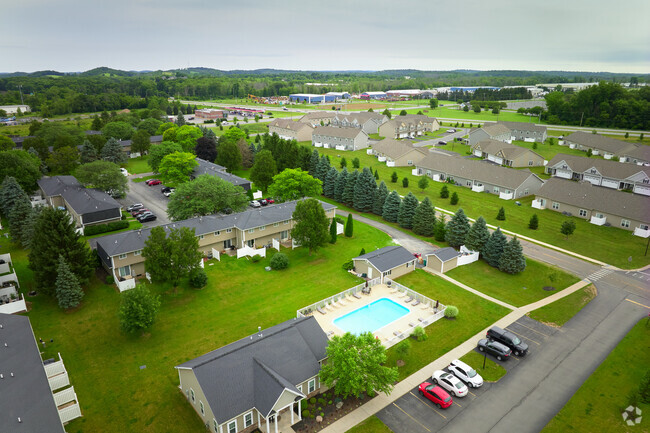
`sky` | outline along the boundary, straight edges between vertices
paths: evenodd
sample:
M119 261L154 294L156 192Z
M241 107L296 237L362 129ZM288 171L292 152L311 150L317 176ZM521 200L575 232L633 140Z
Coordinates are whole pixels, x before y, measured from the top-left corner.
M440 70L468 69L489 70L556 70L597 72L650 73L650 0L545 0L539 1L519 0L228 0L14 0L0 3L0 72L55 70L63 72L83 71L102 66L125 70L148 70L205 67L218 69L367 70L400 69Z

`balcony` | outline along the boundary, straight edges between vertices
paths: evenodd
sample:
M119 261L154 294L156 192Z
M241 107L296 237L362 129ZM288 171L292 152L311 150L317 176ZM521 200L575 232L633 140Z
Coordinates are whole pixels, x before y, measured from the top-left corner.
M650 237L650 229L643 229L639 227L636 227L634 230L634 235L637 236L644 238L646 238Z
M378 159L379 162L385 162L387 158L385 157L387 156L379 156Z
M441 178L440 174L434 174L433 173L432 178L434 181L443 182L443 180L441 180Z
M412 169L412 175L415 176L422 176L422 174L417 168L413 168L415 169Z
M477 192L484 192L485 188L484 185L478 185L474 184L473 186L472 184L472 191Z
M374 152L372 148L368 148L366 152L368 155L372 155L373 153Z
M542 210L546 208L545 207L541 200L538 200L536 199L532 201L532 207L538 209Z
M606 217L602 216L600 217L596 216L592 216L590 220L590 223L600 226L604 225L606 222Z
M387 161L386 163L387 167L395 167L395 161Z
M514 198L514 194L511 192L500 192L499 194L499 198L502 199L506 200L510 200Z
M323 147L323 143L321 142L315 142L314 145L314 147L319 148Z

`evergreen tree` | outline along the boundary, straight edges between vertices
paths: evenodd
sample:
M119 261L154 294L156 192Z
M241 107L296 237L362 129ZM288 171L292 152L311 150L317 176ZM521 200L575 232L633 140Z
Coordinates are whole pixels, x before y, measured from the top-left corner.
M179 112L177 117L176 120L176 125L179 127L186 125L185 117L184 116L182 112Z
M29 198L15 178L11 176L6 176L0 186L0 209L5 217L9 217L14 205L20 201L25 201L29 202Z
M344 168L338 174L335 186L334 193L334 199L338 202L342 202L343 198L343 194L347 183L347 179L349 174L346 167L342 167Z
M316 177L317 169L318 165L320 161L320 157L319 152L315 149L314 149L311 155L310 159L310 163L308 172L312 177Z
M324 183L330 168L331 167L329 159L325 156L322 156L320 159L316 169L316 175L312 177L314 177L320 180Z
M342 157L340 161L340 168L346 168L347 166L347 161L345 157Z
M96 131L100 131L103 126L103 124L101 120L98 115L96 115L93 117L93 121L91 126L91 130Z
M422 176L418 182L418 186L423 192L429 185L429 178L426 176Z
M84 294L75 275L71 271L63 256L59 255L58 260L57 275L55 283L55 291L58 302L60 308L65 309L75 308L80 304Z
M448 198L449 196L449 191L447 185L443 185L440 192L440 197L443 198Z
M382 180L378 188L375 192L373 199L373 207L372 212L377 215L381 216L383 214L383 210L384 204L389 193L386 184Z
M436 222L435 213L434 209L428 197L424 197L426 198L418 204L413 217L413 232L419 235L429 237L433 235L434 231L434 226Z
M102 148L101 155L102 159L118 164L122 164L127 162L127 157L125 153L122 149L120 142L114 138L109 138Z
M43 206L37 206L32 209L32 211L25 220L22 225L21 242L23 247L29 248L34 234L34 229L35 225L40 213L44 208Z
M496 219L500 221L504 221L506 218L505 211L504 207L501 207L498 212Z
M498 267L500 260L502 254L507 243L507 239L502 233L499 226L499 228L491 234L490 238L485 245L483 254L483 258L489 265L494 267Z
M409 229L413 227L413 219L414 215L419 203L416 197L410 192L409 192L401 202L400 205L398 215L398 222L401 227Z
M335 244L337 240L337 223L336 218L332 218L330 226L330 242L331 244Z
M529 222L528 228L532 230L536 230L538 229L538 225L539 223L537 214L533 214L530 219Z
M436 241L440 242L444 242L446 237L446 224L443 216L441 219L437 220L437 221L434 227L434 232L433 234Z
M450 199L450 203L451 205L455 205L458 204L459 198L457 192L453 192Z
M327 197L334 198L334 194L339 172L337 171L335 167L330 167L327 175L323 184L323 194Z
M345 226L344 231L344 233L346 237L352 237L353 235L353 218L352 213L349 213L348 216Z
M342 202L348 206L352 206L354 202L354 191L356 183L357 177L358 179L359 174L358 170L354 170L353 172L349 173L343 193L342 198Z
M511 274L516 274L524 271L526 267L526 260L524 256L522 247L516 236L507 243L499 260L499 270Z
M273 178L277 173L276 163L270 151L266 150L262 150L256 155L254 164L251 170L250 178L262 191L266 191L269 186L273 183Z
M401 199L397 191L393 190L386 198L384 206L382 215L383 219L389 222L397 222L401 203Z
M374 174L374 178L377 180L379 180L379 176L378 171L379 170L375 169Z
M393 183L397 183L398 179L398 175L397 172L394 171L391 175L391 182Z
M35 223L29 256L29 266L34 274L34 280L36 288L46 294L53 295L57 275L58 257L62 255L81 284L85 284L88 280L92 271L90 256L86 243L81 239L81 235L76 232L76 228L66 211L47 207L41 211Z
M402 185L405 189L406 188L409 186L409 179L406 177L405 176L402 180Z
M352 167L357 169L360 168L360 161L358 157L356 157L352 159Z
M480 252L482 255L484 250L485 245L490 238L490 234L484 218L481 215L474 223L468 233L465 240L465 245L469 250Z
M83 143L80 153L81 164L92 162L98 159L97 151L94 145L90 141L86 139Z
M469 221L462 208L459 208L458 210L447 225L446 240L451 247L458 248L465 244L467 235L470 229Z
M373 206L374 193L377 188L376 181L371 170L365 167L364 168L358 177L354 187L354 209L361 212L372 212Z
M25 231L25 225L31 222L31 216L34 211L30 201L26 196L15 202L9 214L8 219L9 233L11 238L14 243L20 243L24 245L28 242L24 239Z

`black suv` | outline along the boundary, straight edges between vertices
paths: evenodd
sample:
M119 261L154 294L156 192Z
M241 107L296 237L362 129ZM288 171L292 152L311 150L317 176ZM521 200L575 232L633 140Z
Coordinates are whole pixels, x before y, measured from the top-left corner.
M514 334L510 332L495 326L487 331L486 337L491 340L496 341L510 348L515 356L522 356L526 354L528 350L528 345L522 341Z

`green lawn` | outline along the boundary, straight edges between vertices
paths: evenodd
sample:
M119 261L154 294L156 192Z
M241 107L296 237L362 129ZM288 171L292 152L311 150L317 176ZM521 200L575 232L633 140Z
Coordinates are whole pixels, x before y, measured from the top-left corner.
M148 164L149 155L133 158L129 158L128 162L122 167L126 168L129 174L140 174L144 173L151 172L151 168Z
M551 295L577 282L579 278L571 275L558 268L549 266L540 262L527 258L527 265L524 272L514 275L508 274L490 266L483 259L465 266L460 266L447 272L446 275L490 296L518 307L532 303ZM543 286L552 286L557 290L543 290Z
M347 433L392 433L392 431L378 418L374 415L368 418L364 421L346 432Z
M569 295L550 304L530 312L528 315L535 320L549 324L552 326L561 327L591 301L597 294L597 290L595 286L591 284Z
M501 365L493 361L489 358L486 358L481 354L473 350L460 359L475 369L485 381L492 382L496 382L502 378L507 372ZM485 368L483 368L483 363L485 360Z
M556 154L560 153L577 156L584 157L586 156L586 152L581 151L577 149L572 149L567 146L561 146L556 143L555 145L550 145L547 143L535 143L520 141L513 141L512 144L532 150L542 156L545 160L550 161ZM604 159L600 156L592 156L591 159ZM537 149L533 149L534 145L537 145Z
M279 272L266 272L270 257L257 263L225 256L221 262L213 261L206 266L210 284L202 290L151 286L153 291L162 296L162 305L155 324L145 336L128 336L120 332L117 315L120 297L115 288L96 278L87 289L83 304L78 310L68 313L62 312L53 300L43 295L27 299L33 304L29 315L36 338L55 339L45 350L44 359L61 353L80 401L83 416L66 427L67 432L158 432L162 431L187 432L204 431L201 422L178 389L178 377L174 366L255 332L258 326L265 328L295 317L296 310L358 284L360 280L342 269L341 264L346 260L357 255L362 247L369 251L391 244L390 236L357 222L353 239L341 237L335 245L330 245L309 256L307 249L284 250L292 262L287 270ZM21 291L26 292L33 288L33 275L27 267L26 251L15 248L5 237L0 237L0 247L3 252L11 252L21 284Z
M632 232L614 227L597 226L577 217L567 217L550 209L540 210L531 207L533 196L518 198L522 206L517 206L514 200L502 200L493 194L472 192L469 188L446 184L450 193L457 192L459 197L459 204L452 206L448 199L441 199L439 195L443 184L432 180L424 193L417 188L419 177L411 175L411 167L397 167L391 168L378 161L376 157L367 154L365 149L352 152L343 152L332 149L320 148L319 152L330 157L332 165L338 169L341 157L345 157L349 166L352 159L358 157L362 167L368 167L378 171L380 179L385 181L389 189L394 189L403 196L412 191L420 201L427 195L435 206L454 212L461 206L469 217L476 218L482 215L489 224L498 225L509 230L610 264L625 269L634 269L650 264L650 255L644 256L647 240L634 236ZM568 240L560 233L560 226L567 218L576 222L576 230ZM539 230L528 229L528 222L533 214L537 214L539 219ZM495 220L500 207L505 207L507 220L503 221ZM394 170L400 179L397 183L391 183L390 178ZM404 188L401 181L406 176L409 180L409 187ZM311 143L301 142L300 144L311 147ZM627 257L633 257L630 262Z
M399 381L419 370L510 312L510 310L475 295L445 280L418 269L397 279L399 283L412 289L432 299L438 300L445 305L453 305L459 308L458 318L451 320L443 318L425 328L428 336L427 340L423 342L412 341L410 354L403 358L405 365L399 368ZM388 350L387 365L394 366L399 358L395 352L395 346Z
M636 391L643 376L649 371L650 361L650 329L647 318L642 318L573 396L564 407L549 423L541 433L563 433L567 432L584 433L600 432L598 433L646 432L650 431L650 404L637 403L637 406L644 412L641 424L629 428L623 421L621 413L629 404L628 395Z
M514 112L503 111L498 115L494 114L490 111L482 111L479 113L475 113L471 110L467 112L454 108L450 108L445 106L430 110L425 114L432 117L447 119L462 119L467 120L475 124L487 121L505 121L530 122L530 117ZM407 114L415 114L421 109L411 109L407 110Z

